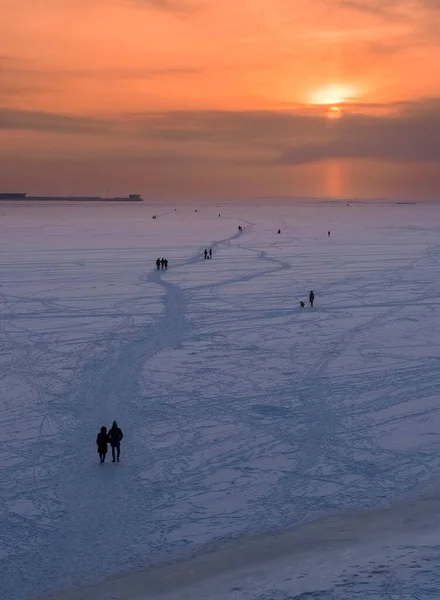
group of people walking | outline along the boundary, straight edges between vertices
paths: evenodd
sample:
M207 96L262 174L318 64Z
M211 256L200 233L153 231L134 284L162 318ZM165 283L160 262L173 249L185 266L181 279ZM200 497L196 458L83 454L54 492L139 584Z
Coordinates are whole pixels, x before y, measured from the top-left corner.
M119 462L120 458L120 443L124 437L122 431L118 426L116 421L113 421L112 427L107 431L107 427L102 426L96 438L97 449L100 460L100 464L104 464L108 448L108 444L110 444L112 449L112 462Z
M210 248L209 251L206 249L204 251L204 259L212 259L212 248Z
M165 258L157 258L156 263L157 270L167 270L168 264L168 260Z

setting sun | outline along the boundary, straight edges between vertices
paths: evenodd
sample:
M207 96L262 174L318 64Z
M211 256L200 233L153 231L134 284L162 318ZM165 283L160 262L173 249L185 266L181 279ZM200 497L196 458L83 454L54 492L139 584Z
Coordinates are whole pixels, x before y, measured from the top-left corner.
M328 119L335 120L339 119L342 115L342 112L340 108L336 106L331 106L328 110L327 115Z
M309 96L309 104L333 105L332 106L352 100L357 96L356 90L354 86L350 85L334 84L319 88L312 91Z

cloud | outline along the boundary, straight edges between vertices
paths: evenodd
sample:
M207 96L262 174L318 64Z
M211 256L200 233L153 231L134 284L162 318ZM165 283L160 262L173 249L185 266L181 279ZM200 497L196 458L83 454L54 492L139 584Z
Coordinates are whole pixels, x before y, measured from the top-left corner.
M440 0L336 0L336 4L339 8L353 10L368 15L377 16L383 20L392 22L405 21L410 22L416 20L418 16L422 15L429 18L436 17L435 13L440 10Z
M0 76L1 80L0 91L0 98L20 95L21 97L56 89L53 79L44 76L43 72L29 68L29 62L19 57L13 56L0 55Z
M96 68L58 69L43 67L12 56L0 56L0 99L9 99L15 97L20 97L21 102L25 97L32 98L36 95L45 94L62 91L68 86L75 88L79 81L84 80L102 84L112 84L116 81L142 81L196 76L204 73L204 69L183 65L143 68L129 66L125 68L120 67Z
M171 13L181 13L192 12L195 7L186 0L131 0L134 5L143 8L147 8L159 11Z
M203 73L204 69L186 66L172 66L160 68L141 68L95 69L97 70L90 69L63 71L64 72L47 71L46 73L50 76L51 74L63 76L67 78L92 78L95 80L113 80L117 79L122 80L140 80L162 78L197 75Z
M257 148L275 157L282 164L302 164L331 159L361 158L398 161L440 161L440 99L428 99L423 101L398 103L391 105L363 105L363 112L346 112L342 119L330 126L325 117L305 109L292 112L272 111L229 112L225 111L200 111L157 113L134 116L133 125L137 135L151 141L164 142L174 145L196 144L236 149L241 147L243 156L248 151L251 157ZM370 108L375 110L376 114L365 114Z
M374 0L339 0L338 6L344 9L354 10L365 14L379 17L383 19L393 21L402 19L398 9L405 3L392 0L378 2Z
M207 110L203 111L178 111L143 113L132 115L131 119L132 125L139 135L145 136L151 139L181 142L204 141L225 143L265 141L274 141L292 135L307 135L311 128L322 126L323 119L319 116L305 116L299 112L275 111L234 111Z
M405 103L398 112L390 115L373 116L358 114L345 116L321 138L302 145L293 146L281 152L281 164L301 164L333 159L359 159L386 160L400 162L428 162L440 160L440 100L435 99L416 103Z
M307 164L336 159L366 159L405 162L440 161L440 99L434 98L416 102L404 102L391 105L354 105L346 107L342 118L335 122L328 122L322 107L303 107L288 111L184 111L152 112L117 116L106 120L90 117L82 117L0 108L0 130L20 130L63 133L82 135L106 136L99 152L117 154L134 158L142 156L164 160L172 156L185 160L220 162L275 165Z
M0 72L2 76L2 86L6 80L18 80L24 79L31 80L35 79L54 82L82 78L87 78L104 80L125 79L149 79L191 75L195 75L203 73L204 69L186 65L173 65L161 67L154 67L134 68L130 67L120 68L122 67L114 68L110 67L104 68L73 68L56 69L45 67L41 67L33 63L11 56L0 56Z
M433 10L440 10L440 1L438 0L420 0L421 5L426 8Z
M111 128L111 124L105 121L88 117L82 117L63 115L43 112L22 110L9 108L0 108L0 130L17 130L66 133L73 134L101 134L108 133Z
M0 54L0 70L7 67L7 66L21 64L23 63L23 60L15 56L2 54L1 56Z

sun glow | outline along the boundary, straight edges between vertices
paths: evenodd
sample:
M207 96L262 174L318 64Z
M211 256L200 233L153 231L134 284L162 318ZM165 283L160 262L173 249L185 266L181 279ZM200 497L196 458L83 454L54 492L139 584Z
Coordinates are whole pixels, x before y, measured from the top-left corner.
M334 84L319 88L312 91L309 96L309 103L312 104L327 105L334 106L354 99L357 95L355 87L351 85Z

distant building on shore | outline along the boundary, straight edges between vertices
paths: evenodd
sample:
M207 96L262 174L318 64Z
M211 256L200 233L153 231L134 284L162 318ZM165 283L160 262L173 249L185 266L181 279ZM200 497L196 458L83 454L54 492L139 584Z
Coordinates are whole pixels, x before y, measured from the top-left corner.
M71 202L91 202L95 201L99 202L142 202L143 200L140 194L131 194L126 197L110 197L88 196L28 196L27 193L0 193L0 201L39 201L43 202L48 201Z

